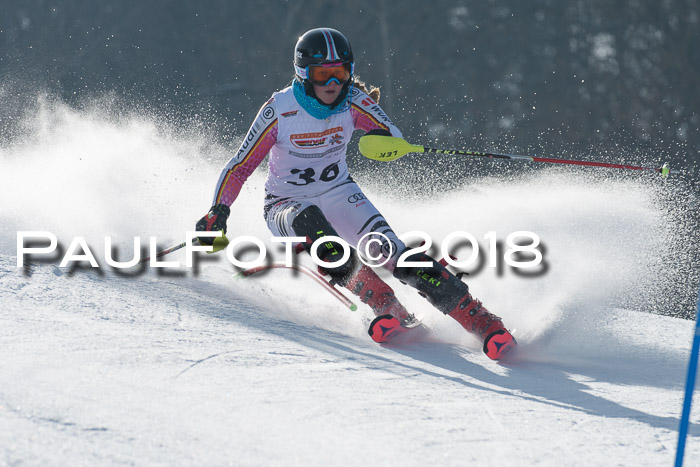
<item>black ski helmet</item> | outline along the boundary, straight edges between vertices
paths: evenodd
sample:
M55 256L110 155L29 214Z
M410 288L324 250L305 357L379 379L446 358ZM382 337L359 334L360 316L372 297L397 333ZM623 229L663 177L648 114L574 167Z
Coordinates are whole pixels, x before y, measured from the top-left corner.
M307 94L314 97L313 87L307 77L307 66L334 63L350 64L351 79L346 82L339 98L344 99L351 83L354 72L354 58L350 42L341 32L331 28L316 28L305 32L297 41L294 54L294 66L297 79L303 84ZM334 102L331 107L335 106Z
M294 61L295 67L301 68L305 68L310 65L332 63L336 62L349 63L353 63L354 59L351 46L348 40L343 34L336 30L331 28L317 28L308 31L301 36L298 40L295 49Z

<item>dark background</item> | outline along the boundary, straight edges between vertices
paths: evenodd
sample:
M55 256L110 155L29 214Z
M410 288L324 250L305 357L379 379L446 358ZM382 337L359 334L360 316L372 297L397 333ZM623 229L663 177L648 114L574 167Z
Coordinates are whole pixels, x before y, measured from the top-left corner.
M213 136L234 151L261 104L291 80L293 48L298 36L310 28L324 26L340 29L353 43L357 73L365 80L382 88L381 104L410 141L426 145L658 166L667 161L685 173L674 180L681 196L666 201L685 204L689 212L698 212L700 141L700 4L697 0L577 1L545 0L401 1L379 0L331 1L205 1L126 0L20 1L0 0L0 136L3 142L22 135L14 128L24 111L42 92L78 108L106 95L113 97L115 109L145 109L186 127L194 121L214 129ZM424 180L426 173L438 175L442 183L431 187L457 186L478 172L503 173L533 170L536 164L504 163L475 164L471 161L425 156L401 165L401 175L407 182ZM358 171L368 168L355 158Z
M350 38L355 50L358 75L383 89L382 105L400 127L415 141L439 141L441 145L518 152L608 152L627 162L673 161L675 166L696 171L700 145L700 3L695 0L599 1L514 0L444 1L390 1L386 0L324 1L116 1L84 0L62 1L0 1L0 76L5 84L30 90L45 89L72 103L109 91L151 107L170 105L181 112L214 112L240 135L273 90L283 87L292 76L292 50L297 37L311 27L326 26L338 28Z

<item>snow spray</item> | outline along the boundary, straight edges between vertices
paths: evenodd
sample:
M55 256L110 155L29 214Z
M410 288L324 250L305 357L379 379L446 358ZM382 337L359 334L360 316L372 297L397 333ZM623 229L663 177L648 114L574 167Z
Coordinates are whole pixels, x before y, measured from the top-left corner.
M467 231L480 241L483 252L489 251L488 232L508 233L522 231L535 232L541 240L546 271L533 276L513 268L473 267L465 277L470 289L494 311L518 329L520 342L537 339L576 315L592 323L605 318L604 310L616 307L687 316L691 312L696 281L693 246L698 243L697 221L690 206L694 202L677 180L646 178L642 175L551 168L509 177L473 178L464 185L428 198L418 196L424 191L401 183L399 176L390 183L371 174L358 173L355 179L395 232L424 231L439 245L452 231ZM104 105L76 110L64 104L40 99L19 124L22 135L0 143L0 254L15 255L17 231L51 231L60 238L85 237L87 244L101 244L108 235L128 249L134 237L156 236L165 243L176 243L210 207L214 186L225 163L236 151L239 140L226 141L207 126L182 129L146 112L119 113ZM263 215L265 166L261 166L249 179L232 208L229 228L237 236L270 237ZM397 294L408 308L426 310L424 299L397 284ZM280 280L279 294L295 293L294 277ZM468 245L454 255L461 258L471 255ZM439 177L421 180L439 185Z

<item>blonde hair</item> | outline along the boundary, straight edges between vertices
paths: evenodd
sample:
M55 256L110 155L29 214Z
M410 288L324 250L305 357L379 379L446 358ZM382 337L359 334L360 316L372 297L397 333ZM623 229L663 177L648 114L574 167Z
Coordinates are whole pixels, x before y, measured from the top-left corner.
M354 81L354 86L367 94L370 98L376 102L378 102L380 97L380 88L372 85L367 84L358 77L360 76L355 76Z

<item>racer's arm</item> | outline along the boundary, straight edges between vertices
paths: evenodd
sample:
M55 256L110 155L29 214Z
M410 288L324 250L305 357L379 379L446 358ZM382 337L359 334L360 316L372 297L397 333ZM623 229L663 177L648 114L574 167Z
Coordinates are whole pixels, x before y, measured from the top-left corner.
M221 172L214 195L213 205L222 204L229 206L234 202L246 180L261 163L277 141L277 118L267 118L266 115L275 115L273 101L267 103L259 112L249 130L236 155L232 157Z
M353 118L355 129L363 130L367 132L374 130L383 130L389 132L391 136L398 137L402 137L401 131L394 125L380 106L368 96L361 91L358 96L353 98L350 112Z
M230 159L222 171L218 180L211 208L207 214L196 223L196 231L226 231L227 220L230 213L230 206L238 196L245 181L261 163L277 141L277 134L278 130L274 101L270 100L259 112L249 130L236 155ZM204 244L211 244L214 239L200 236L199 241Z

